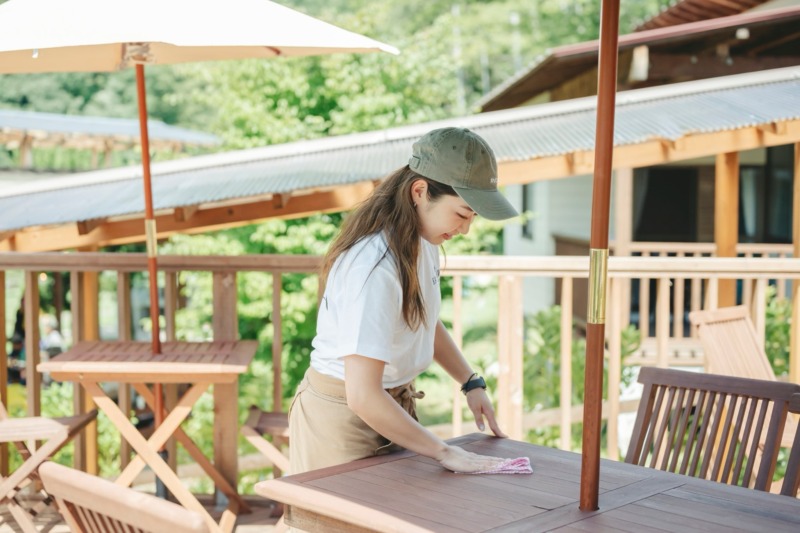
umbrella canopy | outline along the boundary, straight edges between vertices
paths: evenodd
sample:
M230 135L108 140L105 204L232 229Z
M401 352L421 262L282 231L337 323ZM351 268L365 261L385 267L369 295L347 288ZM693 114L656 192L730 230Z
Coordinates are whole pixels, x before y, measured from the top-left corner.
M227 0L220 2L189 0L139 0L133 3L121 0L11 0L0 6L0 73L87 72L116 71L140 62L151 64L171 64L184 62L342 53L383 52L398 53L395 48L364 36L351 32L266 0Z
M138 0L134 2L119 0L12 0L0 5L0 73L90 72L113 71L135 66L141 140L145 212L153 354L161 353L157 280L156 233L152 197L144 65L251 58L382 51L397 53L395 48L358 34L353 33L266 0L228 0L216 2L191 0ZM155 422L158 427L163 416L161 386L155 386Z
M397 53L395 48L358 34L340 28L266 0L226 0L222 2L187 0L142 0L132 3L121 0L11 0L0 6L0 73L89 72L114 71L130 67L136 68L144 189L145 218L150 285L153 352L159 353L158 295L156 285L156 233L152 202L144 65L234 59L382 51Z

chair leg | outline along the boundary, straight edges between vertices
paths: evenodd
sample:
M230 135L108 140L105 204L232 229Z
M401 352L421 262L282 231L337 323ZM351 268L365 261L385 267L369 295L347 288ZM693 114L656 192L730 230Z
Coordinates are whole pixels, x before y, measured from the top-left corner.
M33 518L19 503L15 496L7 500L8 504L8 508L11 514L24 533L38 533L34 523Z

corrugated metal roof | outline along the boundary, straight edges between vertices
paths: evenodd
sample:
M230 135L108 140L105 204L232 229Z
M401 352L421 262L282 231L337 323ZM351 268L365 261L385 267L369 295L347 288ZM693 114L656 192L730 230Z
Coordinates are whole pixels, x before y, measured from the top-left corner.
M108 138L130 138L134 143L139 141L139 120L115 118L47 113L0 109L0 132L41 133L57 135ZM219 145L222 139L212 134L169 125L161 121L150 119L148 123L149 135L151 139L198 145Z
M377 179L406 163L412 142L430 129L447 125L468 127L483 135L496 151L499 161L527 160L593 149L597 98L591 97L365 133L197 157L153 165L153 196L156 209L215 203L242 198L333 187ZM624 92L617 96L615 142L617 146L641 143L656 139L676 140L686 135L736 129L800 118L800 67L788 68ZM25 191L4 194L0 191L0 231L141 213L143 209L141 171L137 166L87 173L34 183Z

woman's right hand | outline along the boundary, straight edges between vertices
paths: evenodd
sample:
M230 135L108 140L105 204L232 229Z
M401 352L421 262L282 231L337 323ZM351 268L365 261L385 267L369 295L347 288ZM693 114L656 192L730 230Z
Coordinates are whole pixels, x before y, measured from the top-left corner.
M494 468L504 461L503 458L481 455L467 451L457 446L448 445L441 457L437 458L442 466L447 469L455 472L466 473L480 472L490 470Z

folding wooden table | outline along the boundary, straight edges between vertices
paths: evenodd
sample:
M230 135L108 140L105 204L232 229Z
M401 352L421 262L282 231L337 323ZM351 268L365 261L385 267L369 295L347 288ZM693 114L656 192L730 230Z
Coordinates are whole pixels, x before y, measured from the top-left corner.
M212 531L232 530L238 512L246 512L250 509L236 491L235 483L231 484L180 427L196 402L211 385L232 383L246 370L257 350L257 341L203 342L166 342L162 344L162 354L153 355L150 342L116 341L84 341L47 362L40 363L37 368L41 372L49 372L54 380L79 382L106 415L138 454L115 481L118 485L129 486L147 464L184 507L199 512L205 517ZM148 440L132 424L130 419L99 385L103 382L130 383L152 409L155 397L148 384L189 384L190 386ZM211 478L219 490L229 498L229 506L223 514L221 525L217 523L198 500L182 483L158 452L173 434ZM229 431L238 436L238 419L215 420L215 431ZM238 399L233 397L223 400L236 403Z

